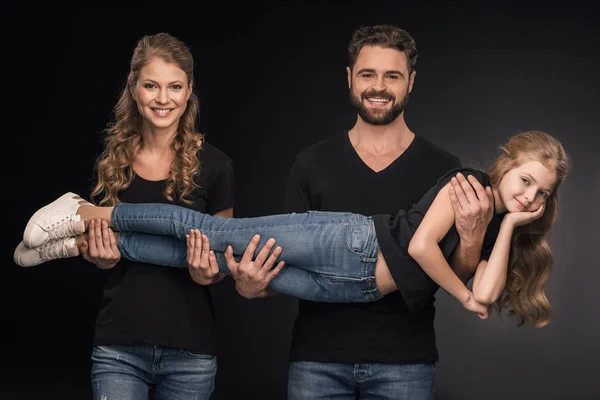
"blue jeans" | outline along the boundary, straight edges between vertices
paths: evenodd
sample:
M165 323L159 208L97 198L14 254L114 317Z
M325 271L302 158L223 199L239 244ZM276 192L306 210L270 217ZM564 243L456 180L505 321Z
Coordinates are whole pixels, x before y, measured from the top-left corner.
M395 364L367 363L347 364L312 362L302 362L290 362L288 388L288 400L323 400L328 399L345 400L366 399L389 400L431 400L435 398L434 389L435 364Z
M147 400L151 386L155 387L155 400L208 400L214 389L214 383L217 367L216 357L199 353L194 353L186 349L168 348L150 345L134 345L122 346L113 345L109 346L94 346L92 354L92 369L91 374L94 400Z
M186 234L193 228L199 230L209 238L211 250L215 251L221 272L230 275L223 254L228 245L232 246L234 255L239 261L254 234L260 234L261 240L257 252L269 238L274 238L283 251L280 257L287 264L268 286L278 292L302 299L323 302L370 302L382 298L375 281L375 267L379 248L372 219L363 215L347 213L310 211L306 213L278 215L248 218L229 218L217 217L170 204L133 204L119 203L113 208L112 221L114 229L119 232L118 247L123 257L136 261L174 267L187 268Z

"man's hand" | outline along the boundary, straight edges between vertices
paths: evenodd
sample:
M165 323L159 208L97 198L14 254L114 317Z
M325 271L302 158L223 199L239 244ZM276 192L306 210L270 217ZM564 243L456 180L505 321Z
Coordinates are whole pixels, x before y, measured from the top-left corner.
M219 267L214 252L210 250L210 244L207 236L201 234L199 230L195 229L191 229L189 234L186 235L187 251L187 260L188 268L191 278L197 283L201 285L207 285L218 282L226 276L219 272Z
M267 287L273 278L274 279L281 270L285 263L281 260L274 269L273 267L282 251L279 246L269 255L275 244L275 239L269 239L260 251L253 262L253 257L254 253L260 241L260 235L255 235L248 245L240 262L238 263L233 256L233 250L231 246L226 249L225 256L226 261L236 284L236 289L240 295L248 299L264 297L277 293Z
M451 178L449 194L455 215L455 226L460 237L460 242L451 260L452 269L463 282L468 282L472 277L479 262L481 250L487 227L493 215L493 194L490 187L484 188L477 179L469 175L468 180L459 172L456 177Z
M484 189L478 180L470 174L467 179L459 172L457 176L452 178L449 192L451 201L455 214L455 225L462 242L467 245L481 247L487 227L492 218L493 212L493 196L491 188L489 186Z
M109 228L107 222L100 219L89 220L88 227L87 239L84 239L79 247L79 251L84 259L94 264L99 268L104 269L110 269L114 267L121 258L120 253L117 247L115 235L111 228Z

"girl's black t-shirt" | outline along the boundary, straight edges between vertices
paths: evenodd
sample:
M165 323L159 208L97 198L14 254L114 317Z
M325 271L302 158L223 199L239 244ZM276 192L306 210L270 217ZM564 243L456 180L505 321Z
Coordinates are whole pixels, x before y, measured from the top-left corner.
M210 292L208 287L197 284L191 278L187 268L174 268L135 262L122 258L110 272L105 285L95 328L93 345L122 345L145 344L186 349L212 355L216 355L216 339L214 311ZM177 204L211 215L234 206L234 171L231 159L206 141L198 154L201 164L201 173L197 179L198 187L193 194L194 203L191 207L181 203ZM169 203L162 195L165 181L148 181L136 175L130 186L119 193L119 201L131 203Z
M379 246L388 265L392 276L409 309L413 312L418 312L426 307L431 301L436 291L439 287L422 269L414 259L409 256L408 247L411 239L440 190L447 185L451 178L460 172L466 177L472 174L484 187L491 186L489 174L482 171L467 167L453 169L444 174L438 179L437 184L427 191L420 200L408 210L400 210L396 215L380 214L373 216ZM498 214L494 213L485 233L480 259L488 260L499 232L501 221L506 213ZM448 261L460 243L460 238L454 224L439 243L440 249Z

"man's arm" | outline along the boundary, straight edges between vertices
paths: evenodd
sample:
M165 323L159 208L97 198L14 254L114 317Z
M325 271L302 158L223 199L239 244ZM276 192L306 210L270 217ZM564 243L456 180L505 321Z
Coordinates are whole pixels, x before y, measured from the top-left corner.
M493 212L493 196L490 186L484 188L476 178L470 175L466 178L460 173L451 179L449 194L455 215L455 226L460 237L460 242L450 261L450 265L455 273L465 284L473 277L478 264L487 226L491 220Z
M269 283L285 265L282 260L275 266L277 258L281 253L282 249L278 247L272 252L271 256L267 257L275 245L275 241L267 241L255 259L251 259L260 241L260 236L255 236L249 244L240 262L235 260L229 247L225 254L227 264L236 283L236 289L240 295L248 299L265 297L275 295L279 293L267 287ZM309 199L306 182L305 173L296 160L290 171L286 188L284 212L302 212L308 210Z

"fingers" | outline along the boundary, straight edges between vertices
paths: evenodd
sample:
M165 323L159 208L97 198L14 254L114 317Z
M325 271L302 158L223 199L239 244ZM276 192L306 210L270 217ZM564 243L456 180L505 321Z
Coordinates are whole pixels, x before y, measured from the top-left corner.
M462 177L463 181L465 177L460 174L455 177L451 178L451 184L455 194L457 200L460 206L460 208L467 208L469 205L469 201L460 182L458 178Z
M214 252L213 250L209 251L209 262L211 273L215 275L218 274L219 274L219 265Z
M542 215L545 209L545 203L542 203L540 207L535 212L536 216L538 217Z
M102 220L100 226L101 224L101 230L102 244L104 249L109 249L111 248L109 231L108 230L108 224L106 221Z
M194 269L197 269L201 267L202 243L202 239L198 230L192 229L189 234L186 235L187 251L187 260L188 266Z
M88 252L90 257L95 258L99 257L99 250L97 246L96 223L96 219L89 220L88 231L88 245L89 243Z
M465 196L467 201L471 204L473 204L477 201L477 197L473 187L469 181L465 178L463 174L459 173L458 173L456 177L457 180ZM479 182L476 183L480 186ZM474 178L470 178L472 179L477 180Z
M275 245L275 240L271 238L265 244L258 254L255 260L255 264L260 267L265 267L266 263L265 262L274 245ZM280 250L279 253L281 252ZM272 263L271 266L273 265Z
M226 250L224 254L227 265L233 276L237 276L237 269L239 265L239 264L235 259L233 255L233 250L231 246L227 246Z
M461 209L461 205L457 197L456 191L454 187L454 183L451 182L451 184L449 188L449 193L450 199L452 206L455 211L455 212L460 210Z
M108 228L108 233L110 237L110 241L109 239L111 249L113 254L117 260L120 259L120 252L117 245L116 235L112 229L113 228Z
M279 273L283 267L284 267L285 263L284 261L280 261L274 269L273 269L267 274L266 279L266 284L270 283Z
M474 190L476 194L477 199L483 208L488 208L491 203L491 198L492 194L491 189L488 185L485 189L478 180L473 176L469 174L468 180Z
M199 231L196 231L197 235L197 240L201 240L201 247L200 262L201 266L206 266L210 268L209 257L210 249L210 245L208 237L205 235L201 235Z
M493 200L493 194L492 190L490 186L486 186L485 191L487 197L490 204L492 204Z
M260 235L256 234L258 235L254 235L245 250L242 259L242 263L246 261L247 262L251 262L253 258L254 254L255 251L260 241Z

